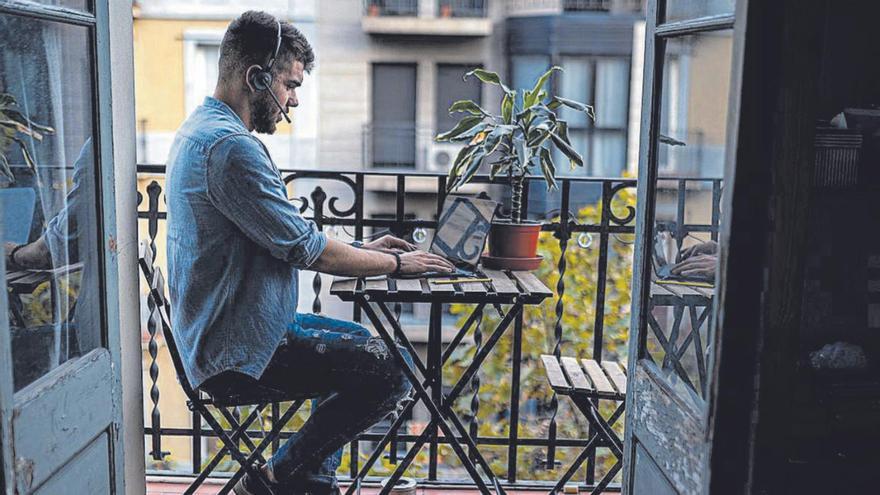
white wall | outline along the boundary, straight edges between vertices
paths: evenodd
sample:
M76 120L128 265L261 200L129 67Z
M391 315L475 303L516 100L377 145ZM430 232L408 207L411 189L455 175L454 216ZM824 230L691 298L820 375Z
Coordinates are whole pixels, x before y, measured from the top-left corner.
M116 191L115 196L117 243L119 319L122 365L122 404L141 404L143 399L142 382L140 317L137 259L136 159L134 109L134 77L131 2L115 1L110 3L110 49L111 65L114 69L111 74L113 119L113 148ZM145 489L144 440L142 411L136 407L123 407L123 421L121 438L124 455L124 473L125 493L129 495L144 495Z

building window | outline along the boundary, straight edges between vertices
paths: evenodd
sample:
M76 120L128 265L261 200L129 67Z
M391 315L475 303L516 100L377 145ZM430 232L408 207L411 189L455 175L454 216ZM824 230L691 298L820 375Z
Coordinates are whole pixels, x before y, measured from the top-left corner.
M373 64L372 79L372 122L365 136L365 142L369 144L370 154L369 162L375 167L396 168L416 168L416 76L417 68L415 64L380 64Z
M452 129L461 117L461 113L450 115L448 109L455 102L461 100L474 100L478 105L482 105L481 90L481 83L473 76L466 81L462 79L466 73L481 66L477 64L469 65L447 64L440 64L437 68L436 91L436 113L435 130L439 133Z
M560 65L565 69L557 78L560 96L588 103L594 106L597 120L593 121L583 113L565 107L560 110L561 118L569 123L569 134L574 146L584 157L585 167L572 170L567 166L567 161L561 153L556 153L557 168L562 175L584 175L608 177L619 177L626 166L627 128L629 89L629 59L618 57L562 57Z
M203 102L204 98L213 94L218 79L220 46L223 33L219 31L189 31L184 34L185 114L188 115Z

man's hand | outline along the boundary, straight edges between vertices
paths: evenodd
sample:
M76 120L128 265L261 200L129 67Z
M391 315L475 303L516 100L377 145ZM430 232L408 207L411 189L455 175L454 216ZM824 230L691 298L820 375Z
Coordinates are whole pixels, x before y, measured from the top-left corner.
M680 256L680 260L686 260L694 256L705 255L715 255L718 250L718 245L716 241L709 241L693 245L681 251Z
M12 251L17 247L17 244L10 242L4 242L4 251L5 251L4 255L6 259L6 265L7 269L18 265L12 260L11 255Z
M4 243L5 256L6 256L7 269L11 268L24 269L39 269L51 267L51 256L44 236L39 239L29 244L23 245L15 254L15 260L12 259L11 252L19 246L14 243L8 242Z
M389 235L385 235L380 238L363 245L364 248L385 251L408 252L412 252L417 250L416 246L402 239Z
M308 268L315 271L337 275L358 277L391 274L397 266L396 256L400 256L400 274L418 274L430 271L452 272L454 267L451 262L440 256L422 251L412 250L400 253L398 248L381 248L359 249L334 239L329 239L325 248L316 261ZM391 245L400 245L391 240ZM398 249L393 255L391 249Z
M717 262L717 256L713 254L704 254L692 256L674 265L671 269L671 274L687 277L701 277L714 280Z
M443 272L450 272L454 270L454 265L445 258L438 255L417 250L400 254L401 267L400 274L417 274L434 271Z

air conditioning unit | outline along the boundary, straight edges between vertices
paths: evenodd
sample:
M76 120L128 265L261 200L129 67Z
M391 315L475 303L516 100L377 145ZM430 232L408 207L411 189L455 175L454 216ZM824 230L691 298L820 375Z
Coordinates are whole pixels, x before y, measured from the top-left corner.
M456 143L445 143L430 142L426 148L427 154L425 162L426 166L426 171L435 172L447 172L453 163L463 145Z

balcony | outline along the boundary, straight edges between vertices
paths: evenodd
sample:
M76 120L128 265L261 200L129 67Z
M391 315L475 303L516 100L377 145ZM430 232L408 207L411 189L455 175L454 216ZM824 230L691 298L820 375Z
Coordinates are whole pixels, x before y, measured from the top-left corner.
M459 37L464 38L489 36L492 31L492 21L487 18L488 8L488 0L365 0L362 27L365 32L371 35L388 37L393 36Z
M508 491L550 489L590 438L586 425L569 403L554 396L542 375L540 355L558 349L565 355L592 356L596 359L626 360L635 214L636 181L628 178L560 178L561 198L547 214L531 217L543 224L539 250L545 260L536 274L554 292L554 296L520 315L521 322L480 367L461 398L452 405L476 439L476 444ZM425 172L288 170L281 172L293 202L328 235L342 240L365 239L387 232L406 237L427 249L431 231L436 227L436 210L445 191L446 174ZM147 465L151 493L181 493L208 459L220 449L217 438L188 411L160 334L143 331ZM448 441L442 435L433 437L419 453L405 475L417 479L425 494L447 489L475 490L450 450ZM690 201L719 201L721 188L718 179L675 179L666 190L678 202L668 225L680 239L691 233L717 235L717 224L705 219L684 216ZM162 265L165 241L164 166L141 166L139 170L139 229L142 238L156 244ZM415 410L397 431L395 439L368 477L365 493L371 493L425 427L425 411ZM361 313L328 295L329 277L306 272L301 296L313 311L360 322ZM355 476L389 425L381 424L359 436L346 450L338 475L342 482ZM452 355L443 381L455 382L463 371L461 365L488 336L495 313L487 312L462 341L463 348ZM613 455L600 443L572 480L583 490L592 489L613 464ZM492 191L500 201L507 186L482 175L475 177L475 190ZM382 202L368 200L373 184L382 183L395 199ZM446 319L456 322L468 315L470 307L449 306ZM269 424L285 410L286 404L276 404L269 408L262 424ZM233 463L223 461L210 484L229 476ZM301 411L282 435L289 438L306 417ZM408 334L427 331L417 323L406 330ZM605 491L619 491L620 474ZM257 427L249 433L256 440L266 433ZM543 183L530 181L529 192L544 187ZM374 215L386 203L392 214ZM623 428L622 416L613 425L620 434ZM245 417L250 412L245 408L232 413ZM422 209L427 199L429 213L419 214ZM397 308L399 316L412 308ZM204 493L212 493L211 485L203 487ZM411 190L418 183L422 193Z
M646 3L644 0L513 0L508 3L507 16L559 15L565 13L581 13L586 12L620 14L629 14L643 12Z

